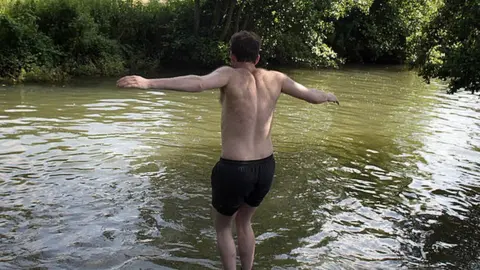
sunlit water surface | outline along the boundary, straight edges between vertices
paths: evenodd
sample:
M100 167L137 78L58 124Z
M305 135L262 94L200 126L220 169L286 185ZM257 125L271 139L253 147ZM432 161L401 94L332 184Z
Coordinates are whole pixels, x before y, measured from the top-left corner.
M390 269L430 266L436 268L463 267L480 267L480 104L479 96L466 93L447 95L443 86L437 84L427 85L413 73L394 68L351 68L339 71L288 70L288 74L306 85L336 92L342 106L307 104L286 96L280 99L276 113L273 134L277 164L276 178L272 191L257 212L254 223L257 240L256 269ZM66 87L31 85L0 88L0 269L23 269L33 267L49 269L216 269L220 267L210 209L210 172L220 153L220 107L217 90L195 94L115 89L115 79L80 81Z

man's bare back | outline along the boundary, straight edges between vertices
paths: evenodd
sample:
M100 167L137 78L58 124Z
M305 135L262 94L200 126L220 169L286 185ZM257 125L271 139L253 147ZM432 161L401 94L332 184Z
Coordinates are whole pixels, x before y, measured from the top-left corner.
M250 71L244 68L231 69L231 77L228 84L221 89L222 115L222 157L234 160L253 160L265 158L273 153L273 147L270 134L275 106L281 90L277 81L273 78L276 74L262 69L257 69Z
M213 89L220 89L220 98L222 105L221 129L222 133L222 151L220 159L212 170L211 180L212 190L212 205L215 210L215 227L217 234L217 243L224 269L236 269L236 252L231 229L232 220L235 220L238 239L238 248L243 269L251 269L253 265L255 242L251 221L256 209L269 192L273 181L275 166L271 133L274 112L278 98L283 93L310 103L319 104L326 102L338 103L337 98L332 94L313 89L309 89L280 72L256 68L259 58L260 40L254 33L242 31L232 36L231 45L231 53L232 67L223 66L204 76L191 75L160 79L147 79L137 76L128 76L120 79L117 83L118 87L129 88L155 89L197 92Z

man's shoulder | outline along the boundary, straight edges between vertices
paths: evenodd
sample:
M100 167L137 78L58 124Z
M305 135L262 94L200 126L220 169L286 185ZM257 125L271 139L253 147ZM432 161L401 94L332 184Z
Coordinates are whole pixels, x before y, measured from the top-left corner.
M276 79L280 79L284 77L285 75L285 74L279 71L274 70L270 70L262 68L257 68L257 70L259 73L267 75L269 77L275 78Z
M232 78L242 77L242 75L245 75L245 70L236 68L229 66L225 65L218 67L215 71L215 72L224 74L231 78L234 77ZM263 68L256 68L254 73L258 75L262 74L262 77L267 77L278 80L284 79L286 75L282 72L274 70L271 70Z
M236 70L230 66L224 65L225 66L221 66L214 70L214 72L229 73L233 72Z

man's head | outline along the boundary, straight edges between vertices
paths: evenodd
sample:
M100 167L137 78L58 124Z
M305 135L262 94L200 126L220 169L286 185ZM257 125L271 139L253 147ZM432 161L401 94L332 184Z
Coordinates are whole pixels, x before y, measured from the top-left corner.
M260 58L259 54L261 45L261 40L259 36L252 32L245 31L241 31L232 35L230 42L230 50L232 63L245 62L250 62L256 65Z

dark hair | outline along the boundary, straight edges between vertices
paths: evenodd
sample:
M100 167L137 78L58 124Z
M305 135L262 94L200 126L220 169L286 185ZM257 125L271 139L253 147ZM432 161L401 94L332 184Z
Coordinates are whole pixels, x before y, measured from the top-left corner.
M231 37L230 42L230 50L232 54L236 57L238 62L251 62L255 63L256 59L259 54L261 45L261 41L260 37L256 34L252 32L246 31L241 31L236 33Z

